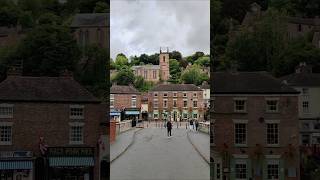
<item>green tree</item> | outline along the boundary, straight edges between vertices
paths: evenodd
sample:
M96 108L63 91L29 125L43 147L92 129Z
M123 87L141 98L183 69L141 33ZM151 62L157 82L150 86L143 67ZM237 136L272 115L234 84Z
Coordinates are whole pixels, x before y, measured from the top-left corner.
M174 83L178 83L180 79L181 74L181 70L180 63L175 59L170 59L169 62L169 66L170 76L171 76L169 80L170 82Z
M202 84L203 81L208 81L209 78L206 73L202 72L202 71L199 65L192 65L192 66L188 68L182 73L181 77L181 81L187 84L193 84L198 85Z
M112 82L117 84L120 85L125 85L134 84L135 78L134 74L130 68L131 67L125 66L123 66L118 72L115 76L113 80L112 78Z
M194 62L194 64L196 64L202 66L209 67L210 65L210 57L208 56L203 56L201 57Z
M182 59L182 54L178 51L172 51L172 53L171 51L169 55L170 59L176 59L177 61L181 61Z
M35 28L30 32L27 35L20 43L17 48L15 52L8 58L11 63L23 61L23 74L27 75L40 76L56 76L60 74L64 70L68 70L73 71L76 63L80 57L80 53L81 54L76 42L73 37L68 28L63 27L59 26L47 25L43 25Z
M115 62L116 68L117 69L121 69L123 66L127 66L128 64L128 60L126 56L122 53L121 53L117 55L116 58Z

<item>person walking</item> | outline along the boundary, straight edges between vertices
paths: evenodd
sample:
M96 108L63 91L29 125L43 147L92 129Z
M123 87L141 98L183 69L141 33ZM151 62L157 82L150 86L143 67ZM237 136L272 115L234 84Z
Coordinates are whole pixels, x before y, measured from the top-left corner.
M196 129L196 131L198 131L199 123L197 119L195 123Z
M167 133L168 137L169 137L173 136L171 135L172 125L171 121L168 121L167 124Z
M194 129L193 128L193 120L191 118L190 123L190 130Z

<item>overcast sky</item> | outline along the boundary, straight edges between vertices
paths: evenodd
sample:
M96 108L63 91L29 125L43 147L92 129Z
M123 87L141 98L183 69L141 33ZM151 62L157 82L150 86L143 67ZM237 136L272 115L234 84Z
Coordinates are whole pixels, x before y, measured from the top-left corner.
M158 53L160 47L167 47L168 45L170 51L175 50L180 51L184 57L192 54L197 51L202 51L209 55L210 43L210 11L209 0L111 0L111 12L110 16L111 36L111 57L115 58L118 53L123 53L128 57L134 55L138 56L143 53L150 54Z

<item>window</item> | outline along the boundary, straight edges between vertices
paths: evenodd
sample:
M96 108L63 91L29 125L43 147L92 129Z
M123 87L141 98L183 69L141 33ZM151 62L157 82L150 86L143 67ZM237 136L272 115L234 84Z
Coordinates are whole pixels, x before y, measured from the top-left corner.
M308 113L309 111L309 102L307 101L303 101L302 104L303 113Z
M195 101L197 100L193 101L193 107L196 108L197 108L197 101Z
M173 101L173 107L177 107L177 100L175 98Z
M166 108L167 108L167 99L163 100L163 107Z
M187 113L183 113L183 118L186 119L187 119L188 115Z
M183 107L187 107L187 103L188 104L186 99L185 101L184 99L183 103Z
M147 79L148 74L147 70L144 70L144 79Z
M199 118L198 117L198 116L195 112L193 115L194 120L195 119Z
M13 116L13 107L15 107L11 104L0 104L0 118L12 118Z
M168 94L167 93L163 93L163 95L164 97L168 97Z
M238 145L246 145L247 141L246 143L247 136L246 138L247 134L247 127L246 123L235 123L235 144Z
M84 119L84 106L82 105L70 105L70 119Z
M12 123L1 123L0 126L0 145L11 145L12 143Z
M304 122L303 124L302 122L302 130L310 130L310 124L308 122Z
M267 144L270 145L278 145L279 143L279 135L278 124L276 123L268 123L267 126Z
M246 112L246 100L235 100L234 103L234 111L237 112Z
M156 79L157 78L156 74L157 74L155 69L154 71L153 69L153 79Z
M187 93L184 92L183 95L183 97L187 97Z
M85 44L83 45L88 45L89 43L89 32L88 29L85 33L85 43L84 41Z
M235 171L236 179L239 180L243 180L247 179L247 166L245 162L237 162L235 165Z
M70 141L69 139L70 144L83 144L83 125L71 125L70 128Z
M114 94L110 94L110 108L113 108L114 106Z
M267 169L267 179L270 180L268 179L272 180L279 179L279 165L274 163L269 164L268 162Z
M156 108L158 108L158 99L154 99L154 103L153 107Z
M131 102L131 106L132 108L136 108L137 104L136 103L136 95L132 95Z
M266 103L266 109L267 107L266 111L269 112L278 112L278 100L267 100Z
M156 113L154 113L154 119L158 119L158 114Z
M194 97L197 97L197 93L195 91L193 94Z
M173 95L173 97L177 97L177 92L174 92Z
M163 62L165 62L165 56L163 56Z
M158 93L154 93L154 97L158 97Z

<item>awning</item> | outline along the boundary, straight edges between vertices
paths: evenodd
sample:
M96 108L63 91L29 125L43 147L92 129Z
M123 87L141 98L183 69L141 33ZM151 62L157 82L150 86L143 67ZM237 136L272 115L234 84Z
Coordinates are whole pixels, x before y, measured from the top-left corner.
M32 161L0 161L0 170L20 170L33 169L33 165Z
M120 116L122 114L119 112L110 112L110 116Z
M94 166L94 158L92 157L50 157L49 160L49 166L52 167L67 167L84 166Z
M138 111L125 111L125 114L128 115L139 115L141 113Z

